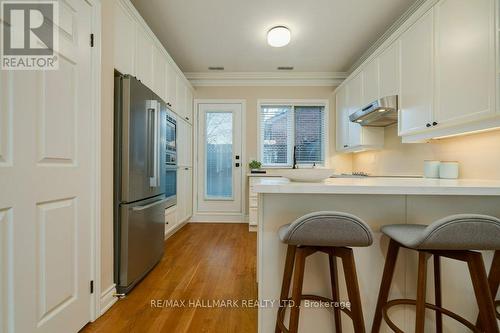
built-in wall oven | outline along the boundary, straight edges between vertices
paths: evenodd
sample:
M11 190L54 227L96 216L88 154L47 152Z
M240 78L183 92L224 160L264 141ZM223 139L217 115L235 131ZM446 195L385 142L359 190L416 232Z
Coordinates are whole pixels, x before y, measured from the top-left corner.
M177 156L176 133L177 132L175 115L169 110L167 110L166 115L166 138L165 151L166 155L165 182L165 194L167 198L170 198L176 201L177 189Z

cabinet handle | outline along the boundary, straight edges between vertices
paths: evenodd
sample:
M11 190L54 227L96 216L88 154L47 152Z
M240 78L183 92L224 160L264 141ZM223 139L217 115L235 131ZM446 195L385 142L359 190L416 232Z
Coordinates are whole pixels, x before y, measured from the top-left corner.
M345 148L346 148L349 146L347 145L342 146Z
M437 122L433 122L432 125L435 126L439 124Z
M431 125L432 124L428 123L427 122L426 127L431 127Z
M189 117L185 117L186 120L189 120Z

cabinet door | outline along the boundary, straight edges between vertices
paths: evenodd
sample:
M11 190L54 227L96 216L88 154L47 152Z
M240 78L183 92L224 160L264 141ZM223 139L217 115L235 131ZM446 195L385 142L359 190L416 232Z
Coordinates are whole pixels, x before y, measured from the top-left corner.
M402 35L400 42L401 44L401 85L400 90L401 94L400 103L399 131L400 135L414 132L426 129L427 125L432 123L433 111L433 13L434 11L430 10Z
M495 58L494 37L494 0L445 0L437 4L435 9L436 49L436 99L435 120L438 124L451 123L455 124L477 119L494 113Z
M396 41L390 46L380 55L379 60L379 71L380 93L380 97L396 95L399 95L400 75L399 76L400 54L400 42Z
M123 74L135 75L134 64L134 51L136 30L136 26L134 20L122 6L119 1L115 1L114 32L114 67Z
M367 105L378 99L380 95L379 92L379 59L374 59L369 63L363 71L363 92L362 107Z
M185 115L187 121L191 124L192 124L193 118L193 95L192 91L190 87L186 87L186 91L185 110L186 110Z
M177 74L174 67L171 63L167 63L167 94L166 98L167 98L166 102L168 103L170 108L175 111L176 107L176 96Z
M136 41L136 74L138 79L144 84L153 90L153 57L154 47L152 41L144 30L139 26L137 26Z
M185 104L186 102L186 87L185 83L182 78L178 74L176 77L176 108L175 110L177 114L185 120L187 120Z
M186 201L183 199L187 196L186 191L186 187L184 186L185 180L184 181L185 177L184 169L183 167L179 167L177 174L177 222L179 223L184 221L184 218L186 210Z
M165 92L166 90L166 78L165 74L166 68L166 60L164 55L162 51L158 47L154 47L153 60L153 91L164 100L166 100Z
M343 86L336 94L336 147L337 151L341 151L347 149L349 144L349 131L348 133L349 125L349 110L347 107L346 94L346 90Z
M347 103L349 110L348 114L350 115L355 112L362 108L363 96L363 73L360 73L350 81L347 85ZM362 129L360 125L356 123L352 122L348 120L348 124L349 144L348 144L350 148L360 146L362 142Z
M192 126L183 120L179 119L177 123L177 127L178 155L178 165L182 167L192 167Z

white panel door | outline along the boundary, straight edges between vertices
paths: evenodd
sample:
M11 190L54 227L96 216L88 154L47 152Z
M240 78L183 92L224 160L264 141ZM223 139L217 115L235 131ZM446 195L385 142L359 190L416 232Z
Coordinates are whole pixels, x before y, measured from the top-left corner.
M54 71L0 71L1 104L0 115L2 130L0 137L0 181L0 331L5 332L35 332L60 333L77 332L90 320L91 238L91 225L93 218L92 189L94 177L92 147L93 143L92 113L91 51L89 40L91 29L91 7L87 2L79 0L60 1L59 36L60 40L59 69ZM7 118L8 134L4 134L3 129Z
M241 191L243 166L241 164L242 140L241 136L242 128L242 104L199 104L198 117L199 124L198 131L198 211L212 213L242 213Z
M347 85L347 103L349 110L349 116L355 112L360 110L363 106L363 73L360 73L350 81ZM362 145L362 128L359 124L349 121L348 120L349 147L354 147Z
M494 114L495 78L495 54L494 37L495 33L494 18L494 0L446 0L436 4L436 102L435 119L438 124L462 123L477 119Z
M395 95L399 95L400 77L400 42L396 41L390 46L380 55L379 60L379 69L380 91L380 97Z
M433 115L433 15L433 10L430 10L402 35L400 42L401 44L401 72L400 105L399 130L400 135L423 130L431 126Z

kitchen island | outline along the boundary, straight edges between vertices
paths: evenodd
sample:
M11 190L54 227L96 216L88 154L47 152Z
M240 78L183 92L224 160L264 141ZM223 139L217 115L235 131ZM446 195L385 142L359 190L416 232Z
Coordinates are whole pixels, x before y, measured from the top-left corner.
M371 247L354 249L366 328L370 332L389 239L380 233L381 225L408 223L428 224L445 216L462 213L478 213L500 217L500 181L476 180L450 180L407 178L332 178L320 183L295 183L284 179L260 179L254 186L254 191L258 193L259 207L257 270L259 299L263 301L279 299L286 250L286 246L278 238L278 227L291 222L303 215L315 211L328 210L348 212L361 218L373 229L374 241ZM443 259L442 266L443 305L474 322L477 315L477 307L466 265L459 262ZM416 291L416 252L402 249L399 256L391 291L390 298L414 298ZM307 259L303 293L331 297L327 255L317 252ZM330 309L310 307L301 309L299 332L334 332L333 316ZM414 312L412 307L402 306L391 309L390 315L394 322L405 332L414 332ZM267 306L259 308L259 333L274 332L277 307ZM466 328L445 317L444 322L445 332L469 332ZM427 299L433 303L432 267L429 267ZM339 281L341 289L341 300L347 301L342 269L339 262ZM351 320L342 314L342 325L345 332L353 332ZM427 311L426 330L434 331L434 314ZM492 253L485 251L484 255L486 268L490 268ZM384 323L381 332L392 332Z

